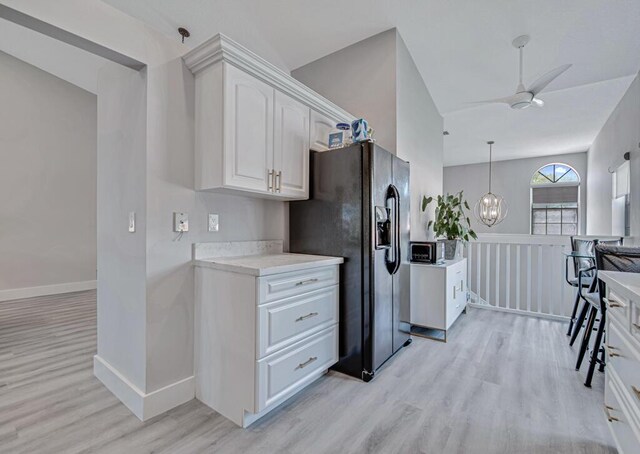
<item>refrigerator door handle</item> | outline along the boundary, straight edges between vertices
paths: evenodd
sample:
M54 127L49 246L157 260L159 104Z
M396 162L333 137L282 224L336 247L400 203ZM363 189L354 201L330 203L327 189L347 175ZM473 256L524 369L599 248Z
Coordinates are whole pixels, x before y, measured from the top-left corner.
M393 185L389 185L386 196L387 201L392 200L393 202L392 208L393 216L391 224L392 228L392 248L386 252L386 265L388 272L392 275L398 271L400 267L401 257L400 234L400 197L398 189Z

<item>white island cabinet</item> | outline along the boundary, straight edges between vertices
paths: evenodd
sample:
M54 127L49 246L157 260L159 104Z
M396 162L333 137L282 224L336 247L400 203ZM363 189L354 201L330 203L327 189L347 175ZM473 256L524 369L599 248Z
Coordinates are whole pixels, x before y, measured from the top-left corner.
M207 405L242 427L246 427L325 373L338 359L338 291L340 258L295 254L272 254L255 256L225 257L195 260L196 269L195 356L196 397Z
M448 260L441 264L431 264L411 263L411 279L410 322L412 326L412 333L421 334L420 328L424 328L441 331L444 335L442 339L446 342L448 330L466 308L467 296L467 258Z
M354 117L294 79L289 75L223 35L217 35L192 50L184 56L185 63L195 76L195 190L238 193L282 200L303 200L309 197L309 149L325 151L329 132L337 122L351 122Z
M606 285L607 300L605 349L607 354L605 373L605 401L603 411L619 452L625 454L640 453L640 274L608 271L599 271L598 276Z

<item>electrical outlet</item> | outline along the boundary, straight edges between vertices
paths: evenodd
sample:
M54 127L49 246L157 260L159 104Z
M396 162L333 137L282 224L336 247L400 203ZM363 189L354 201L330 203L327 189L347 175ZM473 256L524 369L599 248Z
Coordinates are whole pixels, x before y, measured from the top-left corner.
M215 232L219 231L219 215L217 214L209 214L208 217L208 231L211 232Z
M181 232L181 233L189 231L188 214L179 212L174 212L173 220L174 222L173 228L175 232Z
M133 212L129 212L129 223L128 230L130 233L134 233L136 228L135 225L135 212L131 211Z

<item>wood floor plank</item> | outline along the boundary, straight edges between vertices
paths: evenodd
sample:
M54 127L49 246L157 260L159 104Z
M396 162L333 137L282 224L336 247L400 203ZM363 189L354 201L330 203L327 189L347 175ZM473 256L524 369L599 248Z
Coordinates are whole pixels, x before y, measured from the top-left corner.
M333 371L244 431L195 399L147 422L141 422L91 374L96 342L96 313L95 290L54 296L0 302L0 453L163 453L167 454L216 453L322 453L615 453L603 415L603 374L596 373L592 389L583 387L584 373L573 370L576 351L568 346L564 323L472 308L453 327L447 344L419 338L393 358L371 383L366 384Z

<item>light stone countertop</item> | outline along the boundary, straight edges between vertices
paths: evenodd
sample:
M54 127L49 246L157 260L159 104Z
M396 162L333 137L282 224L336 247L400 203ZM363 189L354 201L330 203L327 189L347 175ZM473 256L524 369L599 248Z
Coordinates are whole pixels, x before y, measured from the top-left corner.
M279 254L255 255L250 255L231 257L221 257L203 258L194 260L195 266L205 267L256 276L263 276L301 270L316 268L326 266L335 265L343 263L344 259L340 257L334 257L302 254L283 253Z
M640 301L640 273L632 273L612 271L598 271L598 278L606 283L614 293L634 302L639 303Z

